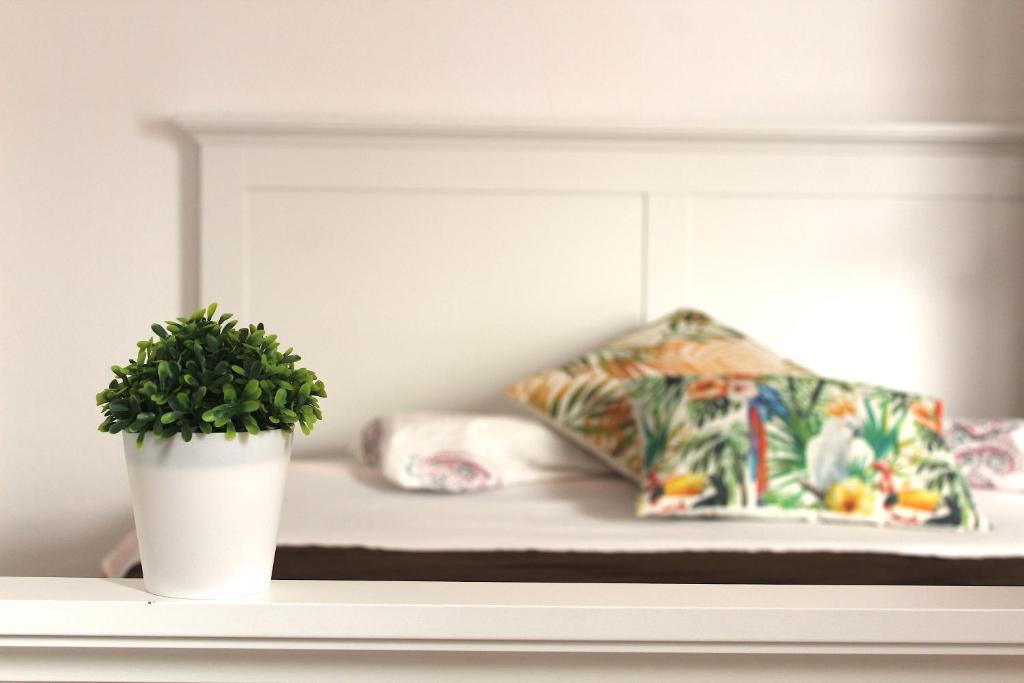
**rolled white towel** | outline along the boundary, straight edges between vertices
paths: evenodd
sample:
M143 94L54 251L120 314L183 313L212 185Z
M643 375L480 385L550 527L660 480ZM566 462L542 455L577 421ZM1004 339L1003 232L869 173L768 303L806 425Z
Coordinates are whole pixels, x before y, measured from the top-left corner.
M948 422L944 436L963 475L972 488L1024 492L1024 418L954 418Z
M363 464L379 471L389 482L403 489L436 491L457 493L497 488L506 485L572 477L610 475L611 471L580 448L538 422L518 417L436 412L406 412L385 415L373 419L362 429L355 452Z

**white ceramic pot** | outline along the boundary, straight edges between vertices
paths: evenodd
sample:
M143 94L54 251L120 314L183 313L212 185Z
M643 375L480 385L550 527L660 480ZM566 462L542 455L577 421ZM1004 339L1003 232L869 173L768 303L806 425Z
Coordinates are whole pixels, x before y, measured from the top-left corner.
M288 462L293 434L272 429L254 436L243 432L230 441L222 434L196 434L187 444L180 437L158 438L148 432L141 449L136 448L136 434L124 434L124 444L145 587L148 592L167 597L205 599L234 597L266 591L270 581Z

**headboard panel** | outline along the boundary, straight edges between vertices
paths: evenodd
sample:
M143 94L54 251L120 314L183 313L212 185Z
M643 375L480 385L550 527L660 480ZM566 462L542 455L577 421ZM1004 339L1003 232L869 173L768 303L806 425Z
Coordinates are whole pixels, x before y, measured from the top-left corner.
M1024 328L1024 312L1016 302L1024 277L1016 263L1024 256L1024 137L1019 130L936 126L841 129L717 129L662 131L360 128L330 124L194 119L182 123L201 144L201 296L246 319L262 320L296 346L327 383L330 396L318 448L331 448L351 437L359 424L379 411L415 408L501 409L501 387L524 373L566 360L591 346L683 304L703 308L823 373L943 394L954 411L995 414L1024 412L1024 353L1017 351Z

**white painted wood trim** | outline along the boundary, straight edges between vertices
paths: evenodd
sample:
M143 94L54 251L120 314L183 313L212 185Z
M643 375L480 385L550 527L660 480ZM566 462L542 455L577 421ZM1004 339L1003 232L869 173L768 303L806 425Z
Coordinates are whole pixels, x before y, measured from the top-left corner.
M725 681L863 680L866 674L887 681L911 669L930 681L960 681L969 672L976 681L1009 680L1024 655L1024 588L936 587L425 583L421 582L275 582L268 593L248 598L219 601L174 600L145 594L139 580L51 578L0 578L0 680L309 681L339 680L342 675L367 680L509 681L527 672L538 680L675 680L685 672Z
M398 122L379 123L316 117L299 117L190 115L178 117L175 123L203 143L217 138L288 137L462 138L528 139L668 141L689 142L748 142L897 143L1015 145L1024 144L1024 123L923 122L840 124L813 123L797 124L721 123L681 126L538 125L513 122L502 124L483 124L476 122L433 124Z
M194 601L163 598L144 593L140 580L49 578L0 578L0 647L66 644L88 647L114 642L125 648L159 638L163 646L256 648L533 651L708 652L815 652L1024 654L1024 587L942 587L550 584L276 581L268 593L248 598L218 601Z
M200 295L204 301L212 296L247 320L250 276L247 259L228 256L249 253L248 200L253 193L285 191L378 192L524 192L610 194L639 194L644 201L644 275L641 317L652 320L686 299L687 287L677 272L688 261L687 242L691 234L690 207L697 201L725 197L854 196L864 198L994 198L1017 200L1024 191L1019 183L1024 149L1024 124L886 123L851 125L757 125L723 124L673 128L663 127L377 124L327 119L221 116L188 116L176 122L201 145ZM601 171L583 176L570 150L587 150L590 167ZM543 169L510 152L510 145L547 161ZM440 173L424 172L449 160L458 162ZM749 153L743 162L728 151L735 147ZM488 164L487 174L478 173L479 164ZM329 157L322 152L332 147L337 153ZM683 154L678 150L692 148L698 152Z

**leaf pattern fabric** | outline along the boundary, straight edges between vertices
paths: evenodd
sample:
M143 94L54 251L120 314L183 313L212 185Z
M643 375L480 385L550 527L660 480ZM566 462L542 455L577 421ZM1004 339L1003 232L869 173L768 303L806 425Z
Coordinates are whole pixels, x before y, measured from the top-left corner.
M643 377L630 380L625 388L633 400L646 480L637 508L640 516L750 516L891 525L975 529L988 528L942 437L942 402L927 397L874 386L792 374L757 375L732 373Z
M584 355L560 367L530 376L507 388L507 395L531 408L562 433L573 439L632 479L642 483L644 470L643 455L632 404L625 383L638 378L688 374L731 373L784 373L796 376L812 376L809 371L781 357L733 329L698 311L681 309L595 351Z

